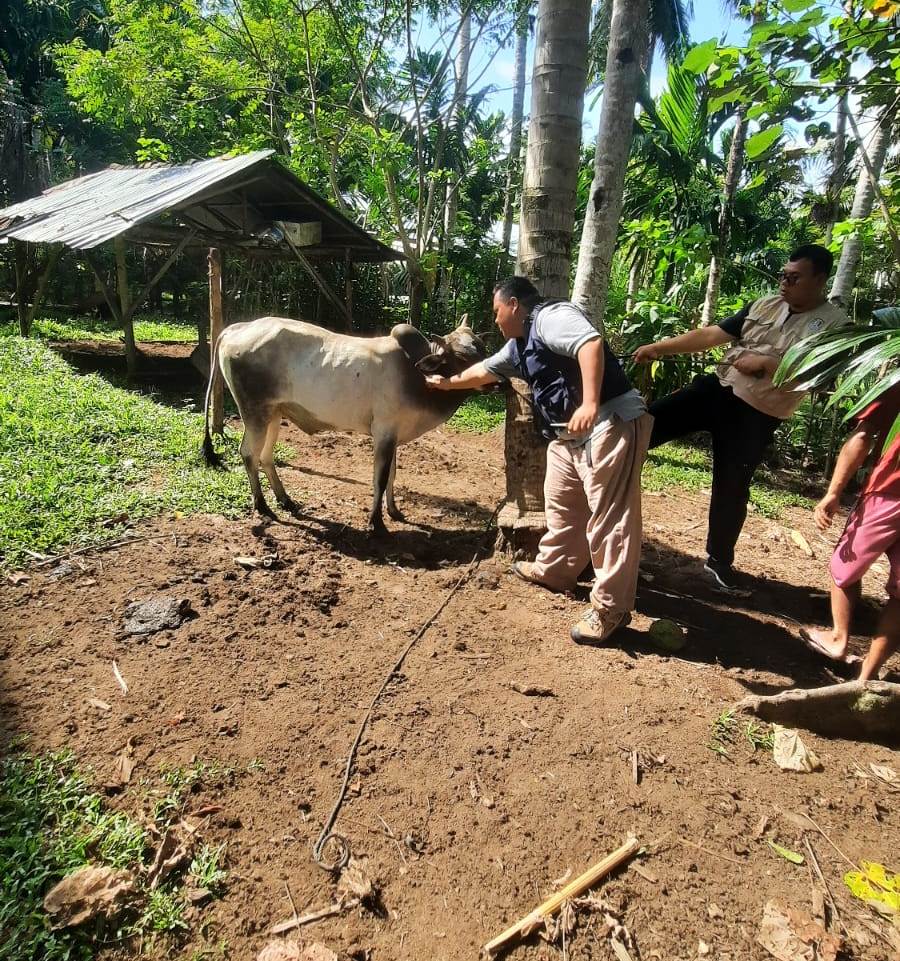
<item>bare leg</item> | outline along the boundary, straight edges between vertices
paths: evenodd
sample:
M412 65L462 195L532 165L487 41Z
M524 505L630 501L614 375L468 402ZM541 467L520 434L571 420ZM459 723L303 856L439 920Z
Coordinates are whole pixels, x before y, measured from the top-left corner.
M861 594L861 581L843 588L832 582L831 596L832 629L822 629L808 628L805 633L831 657L839 660L845 658L849 639L852 614Z
M879 622L877 632L870 645L869 651L864 659L860 675L860 680L865 680L877 679L878 673L887 660L897 649L900 644L900 599L890 598L882 612Z
M390 473L388 479L386 491L386 499L387 511L390 517L395 520L402 521L405 519L403 514L396 503L394 495L394 483L396 471L397 459L397 452L395 451L391 463Z
M286 492L280 477L276 471L274 463L274 448L280 431L280 420L276 415L270 423L266 434L265 443L260 456L261 467L268 479L277 501L284 508L290 510L296 509L296 505Z
M263 417L244 420L244 432L240 447L240 452L248 477L255 510L263 516L274 517L274 513L265 501L259 477L259 472L262 452L265 445L268 426L267 418Z
M391 437L382 437L375 440L373 482L373 498L368 525L368 529L373 532L380 533L386 532L382 514L382 506L385 490L387 486L396 449L395 439Z

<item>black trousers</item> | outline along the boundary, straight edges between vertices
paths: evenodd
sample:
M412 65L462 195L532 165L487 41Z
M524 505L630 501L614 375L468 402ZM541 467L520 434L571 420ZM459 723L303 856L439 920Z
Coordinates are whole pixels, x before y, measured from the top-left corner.
M780 424L780 419L762 413L735 396L731 388L723 386L714 374L697 376L689 386L651 404L649 410L654 418L650 447L655 447L682 436L705 430L711 434L713 454L712 489L707 540L707 553L716 560L727 565L733 564L735 546L746 517L751 480Z

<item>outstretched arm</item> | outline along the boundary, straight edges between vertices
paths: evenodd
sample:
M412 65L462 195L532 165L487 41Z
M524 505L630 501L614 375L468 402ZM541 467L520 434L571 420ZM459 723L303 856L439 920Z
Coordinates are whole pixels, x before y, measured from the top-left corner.
M702 352L727 343L733 342L736 338L719 326L715 325L695 329L674 337L666 338L651 344L641 346L633 354L634 361L638 363L648 363L663 357L677 354Z
M440 390L472 389L501 381L501 378L487 371L483 364L479 362L471 366L459 374L446 377L439 375L430 375L425 378L429 387Z

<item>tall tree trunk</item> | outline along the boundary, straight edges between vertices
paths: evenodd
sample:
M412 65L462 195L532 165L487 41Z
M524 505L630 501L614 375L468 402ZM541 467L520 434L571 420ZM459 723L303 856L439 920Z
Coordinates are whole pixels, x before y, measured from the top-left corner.
M826 189L826 196L829 202L828 221L825 236L826 244L832 241L833 227L838 217L841 190L845 181L844 170L846 147L846 130L848 105L846 92L840 96L838 102L835 135L832 156L832 169Z
M515 203L521 184L521 158L522 124L524 108L525 83L528 31L528 13L523 11L517 27L515 49L514 85L510 137L510 147L507 165L507 177L503 221L502 246L504 258L508 257L510 247Z
M721 277L721 260L726 255L731 211L743 167L744 147L746 141L747 123L744 109L738 109L729 154L719 216L716 244L710 263L708 278L700 325L706 326L714 322L717 306Z
M607 57L602 107L595 154L594 172L580 245L573 297L574 302L585 310L599 329L603 326L612 258L614 253L622 204L626 169L632 140L635 106L641 83L641 68L649 43L649 0L614 0Z
M640 284L641 272L641 266L640 255L636 254L629 273L626 296L625 310L627 315L633 312Z
M447 259L454 240L458 215L459 189L462 174L461 163L458 157L450 176L444 213L444 226L442 242L442 251L444 262L440 275L440 286L437 298L440 314L442 318L447 316L450 297L450 276L448 268ZM468 85L469 65L471 54L471 14L469 5L464 3L457 43L455 98L456 104L452 121L456 123L460 136L463 132Z
M862 240L857 232L845 238L829 297L843 304L849 303L854 285L861 252ZM866 218L871 212L875 195L874 185L864 164L861 164L851 213L851 219L858 220ZM882 117L867 151L873 172L876 179L880 176L890 139L891 125L887 117Z
M566 297L569 289L570 264L586 75L591 0L539 0L532 84L531 111L520 220L519 271L530 278L546 297ZM497 520L507 547L533 552L545 525L543 510L543 479L545 471L545 451L534 430L531 406L521 382L508 399L505 443L507 498Z

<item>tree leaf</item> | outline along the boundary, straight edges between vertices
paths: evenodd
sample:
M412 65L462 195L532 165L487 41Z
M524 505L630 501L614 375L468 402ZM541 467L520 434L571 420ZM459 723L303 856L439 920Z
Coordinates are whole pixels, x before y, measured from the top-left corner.
M803 864L805 860L803 855L778 844L767 838L768 845L778 854L790 862L799 865Z
M774 126L762 129L747 139L745 146L746 156L750 159L754 159L758 157L771 147L778 139L781 135L783 129L781 123Z
M697 74L705 73L716 57L718 41L714 38L692 48L686 55L681 65L684 70Z

